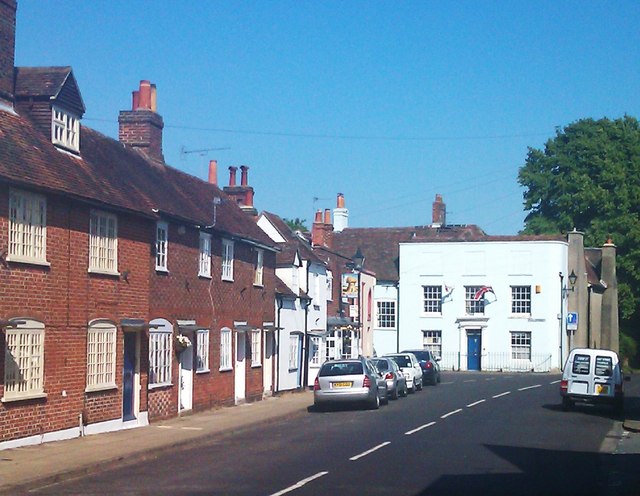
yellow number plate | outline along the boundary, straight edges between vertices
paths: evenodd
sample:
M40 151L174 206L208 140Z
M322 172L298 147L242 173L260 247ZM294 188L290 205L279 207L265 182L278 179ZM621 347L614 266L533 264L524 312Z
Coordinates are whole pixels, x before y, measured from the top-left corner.
M348 388L352 386L352 382L335 382L331 385L335 388Z
M606 385L601 384L597 384L596 387L596 393L599 394L608 394L609 392L609 386L605 384Z

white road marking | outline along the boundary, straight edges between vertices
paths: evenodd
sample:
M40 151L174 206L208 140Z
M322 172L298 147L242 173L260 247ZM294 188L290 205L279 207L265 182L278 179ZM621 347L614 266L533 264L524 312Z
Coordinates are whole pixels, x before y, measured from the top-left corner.
M482 403L486 401L484 398L473 403L466 405L469 408L477 405Z
M541 385L539 384L535 385L521 388L518 389L518 391L523 391L527 390L541 387Z
M441 419L444 419L452 415L462 412L462 409L457 409L441 416Z
M437 423L434 421L429 423L421 426L412 430L405 432L405 435L411 435L423 429L431 426Z
M551 385L556 384L562 381L560 380L555 380L557 381L553 381L549 383Z
M472 380L468 380L462 381L465 383L469 383L476 382L476 380L474 379Z
M199 427L183 427L180 429L184 430L199 431L204 429L200 427Z
M496 379L494 378L485 378L485 381L493 381Z
M287 493L297 489L314 480L327 474L328 474L327 470L316 474L300 481L295 484L276 493L274 493L270 496L280 496Z
M351 461L359 460L358 459L368 455L377 450L391 443L387 441L364 452L350 458Z
M159 425L155 427L158 427L156 428L163 429L173 429L173 426Z
M497 398L507 395L511 393L512 392L508 391L497 395L492 396L493 399Z
M451 381L447 382L441 382L441 385L446 385L455 384L455 381Z

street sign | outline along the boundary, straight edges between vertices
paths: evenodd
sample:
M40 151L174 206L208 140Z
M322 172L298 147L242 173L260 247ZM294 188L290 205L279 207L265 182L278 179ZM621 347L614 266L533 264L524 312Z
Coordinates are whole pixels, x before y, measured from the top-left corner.
M567 315L567 330L569 330L574 331L578 329L578 313L574 312L569 312Z

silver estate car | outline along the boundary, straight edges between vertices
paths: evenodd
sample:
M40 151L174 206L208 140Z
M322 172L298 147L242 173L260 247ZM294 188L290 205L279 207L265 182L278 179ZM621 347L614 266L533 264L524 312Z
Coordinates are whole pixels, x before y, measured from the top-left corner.
M408 391L405 376L398 366L392 359L384 357L370 359L383 376L387 383L388 392L390 399L396 400L399 396L406 397Z
M373 409L377 409L381 403L386 403L388 399L387 382L370 360L363 358L353 359L332 360L324 363L320 369L314 383L314 406L319 409L332 404L347 403L363 403Z

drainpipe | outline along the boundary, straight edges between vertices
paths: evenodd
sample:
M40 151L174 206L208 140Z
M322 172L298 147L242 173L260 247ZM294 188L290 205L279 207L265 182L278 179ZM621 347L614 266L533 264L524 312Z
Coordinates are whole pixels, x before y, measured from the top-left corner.
M564 313L563 309L564 303L564 289L563 281L564 277L562 272L559 272L560 284L560 303L559 326L559 355L559 367L562 372L563 365L563 344L562 346L563 338L563 327Z
M399 281L395 285L397 297L396 298L397 303L396 310L396 353L400 353L400 311L399 313L400 305L400 300Z
M306 287L307 297L300 302L304 305L305 315L303 345L303 362L304 366L303 373L303 390L308 388L309 362L309 356L308 349L309 345L308 340L308 309L312 299L308 296L309 292L309 269L310 265L308 259L306 262Z
M592 285L588 283L587 288L587 344L587 348L591 348L591 303Z
M281 312L283 305L283 300L282 296L276 296L277 310L276 329L274 334L276 335L275 343L274 343L277 355L276 364L276 392L280 391L279 385L280 381L280 334Z

